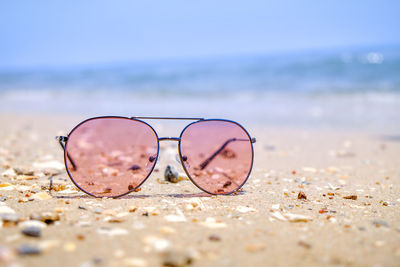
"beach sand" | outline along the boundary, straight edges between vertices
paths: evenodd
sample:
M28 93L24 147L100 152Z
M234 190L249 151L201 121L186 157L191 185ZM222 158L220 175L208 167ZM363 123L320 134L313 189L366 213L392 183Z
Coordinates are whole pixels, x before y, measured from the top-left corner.
M172 164L183 174L182 166L171 157L171 151L177 152L176 142L163 142L156 170L138 191L117 199L97 199L76 191L63 166L63 153L54 136L66 134L85 117L46 114L26 115L2 112L0 119L0 212L3 222L0 231L0 265L11 266L319 266L400 266L400 143L398 137L378 135L366 132L280 127L253 123L245 126L256 139L254 167L249 180L238 194L227 196L211 196L203 193L187 179L175 184L164 182L163 174L167 164ZM164 135L178 135L183 128L181 124L154 123ZM28 236L21 231L28 225L38 225L42 229L39 237ZM50 196L48 192L49 176L53 176L54 192ZM28 221L29 217L46 223Z

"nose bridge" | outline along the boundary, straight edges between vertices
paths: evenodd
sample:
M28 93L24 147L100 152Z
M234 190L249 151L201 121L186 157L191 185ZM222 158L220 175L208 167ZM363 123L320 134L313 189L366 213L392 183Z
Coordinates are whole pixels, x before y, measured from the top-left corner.
M180 138L178 137L161 137L157 139L160 141L180 141Z

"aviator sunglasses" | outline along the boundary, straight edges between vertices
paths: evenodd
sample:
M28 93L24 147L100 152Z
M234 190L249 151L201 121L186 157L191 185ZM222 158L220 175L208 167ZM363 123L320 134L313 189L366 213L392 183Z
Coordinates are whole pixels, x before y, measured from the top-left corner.
M87 119L79 124L66 136L56 136L57 139L64 150L64 160L67 172L71 180L80 190L94 197L119 197L136 190L143 184L153 171L159 154L159 141L177 141L180 161L187 176L198 188L210 194L219 195L224 195L233 193L242 187L248 179L252 168L254 155L253 144L257 140L251 137L244 127L233 121L221 119L186 118L152 117L127 117L106 116ZM191 120L195 121L184 127L179 137L159 137L151 125L144 121L153 119L172 120Z

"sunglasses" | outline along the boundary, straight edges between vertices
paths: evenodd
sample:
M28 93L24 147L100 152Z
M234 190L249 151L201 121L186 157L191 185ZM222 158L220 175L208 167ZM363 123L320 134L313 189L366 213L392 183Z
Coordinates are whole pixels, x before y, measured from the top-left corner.
M234 121L219 119L186 118L152 117L127 117L106 116L87 119L79 124L66 136L56 136L64 151L64 160L67 172L71 180L80 190L94 197L119 197L136 190L143 184L153 171L159 154L159 141L177 141L180 161L187 176L197 187L207 193L215 195L224 195L233 193L242 187L247 180L252 169L254 155L253 144L257 140L251 137L244 127ZM195 121L184 127L179 137L159 137L153 127L144 121L153 119L172 120L191 120Z

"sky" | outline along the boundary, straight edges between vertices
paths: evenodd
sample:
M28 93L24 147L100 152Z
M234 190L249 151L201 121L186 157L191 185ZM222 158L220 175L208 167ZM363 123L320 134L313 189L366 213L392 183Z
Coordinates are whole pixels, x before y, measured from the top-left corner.
M0 69L6 69L127 62L173 59L210 57L224 55L255 54L267 54L280 52L376 45L400 45L400 1L394 0L377 1L367 0L292 0L269 1L265 0L228 1L222 0L183 1L175 0L162 1L106 0L71 0L67 1L51 0L2 0L0 4Z

